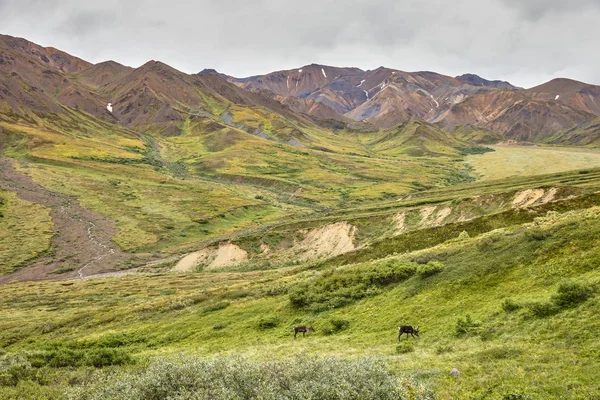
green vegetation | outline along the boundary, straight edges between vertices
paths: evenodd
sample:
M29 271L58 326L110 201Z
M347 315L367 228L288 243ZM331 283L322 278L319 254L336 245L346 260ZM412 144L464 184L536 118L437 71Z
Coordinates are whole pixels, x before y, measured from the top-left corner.
M495 134L462 126L449 133L431 124L411 122L387 130L355 131L340 123L336 131L262 107L234 105L217 96L201 95L202 103L171 130L154 126L133 131L69 109L57 116L0 114L3 155L16 159L16 170L51 191L63 194L116 224L114 244L132 258L121 268L142 267L130 275L58 282L14 282L0 286L0 398L98 399L103 398L269 398L274 393L295 398L385 398L599 398L597 378L600 374L597 349L600 270L600 159L597 152L558 148L493 146ZM52 252L53 212L4 189L0 194L0 275L9 274ZM184 255L204 248L213 251L184 274L169 272ZM397 325L420 327L420 337L397 341ZM75 271L82 266L65 262L60 268L42 265L54 275ZM236 264L218 263L231 248L245 257ZM316 331L293 339L293 326L310 324ZM453 367L461 371L459 378L449 374Z
M51 249L51 240L54 234L52 220L49 214L49 210L37 204L22 200L12 192L0 191L0 275L14 271L22 267Z
M382 361L399 381L391 380L406 398L418 398L434 391L440 398L460 398L485 395L499 398L516 395L532 398L593 398L598 395L596 381L598 370L596 346L598 332L596 287L600 281L599 260L600 210L594 206L577 211L551 212L492 231L438 243L429 248L338 267L306 263L282 269L244 272L205 272L193 274L155 274L72 282L18 283L1 286L0 307L0 344L5 350L5 380L0 392L5 398L14 393L54 393L57 398L68 389L75 398L93 398L126 389L142 397L171 371L182 378L172 379L165 388L175 394L188 389L221 387L223 368L261 370L274 363L282 368L269 369L284 374L305 369L292 358L299 354L343 357L340 361L326 360L333 370L355 367L363 355ZM420 327L420 337L396 343L397 327L402 323ZM313 325L316 332L293 340L292 327L299 324ZM183 352L196 355L201 359L162 360L163 355ZM91 367L103 365L105 369L83 379ZM219 354L224 359L210 362L203 357ZM448 374L452 367L461 370L459 379ZM243 354L244 361L228 357Z
M545 174L587 168L600 167L600 155L596 152L590 150L578 148L555 148L531 146L524 147L514 146L489 146L495 151L480 155L468 157L468 161L482 180L507 178L514 176L521 176Z
M100 383L73 392L69 398L84 400L104 399L145 400L160 400L168 398L253 399L283 398L288 399L329 399L333 400L360 399L399 399L414 398L412 395L420 390L407 379L400 382L380 363L367 359L349 361L331 358L296 357L289 361L254 362L243 359L217 359L211 361L189 358L162 359L155 362L142 371L105 377ZM427 398L426 393L421 393L416 398Z

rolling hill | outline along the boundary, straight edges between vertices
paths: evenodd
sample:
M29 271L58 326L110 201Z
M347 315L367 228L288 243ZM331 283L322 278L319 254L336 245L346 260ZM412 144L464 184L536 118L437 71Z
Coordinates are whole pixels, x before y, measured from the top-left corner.
M0 397L34 399L271 398L284 392L290 398L470 398L525 399L598 397L598 319L600 211L600 165L597 87L561 78L529 90L470 74L452 77L430 72L410 73L382 67L372 71L316 65L238 80L211 70L189 75L156 60L133 69L111 60L94 65L63 52L7 36L0 36L0 314ZM398 325L419 326L419 337L398 339ZM314 326L315 332L293 339L294 326Z

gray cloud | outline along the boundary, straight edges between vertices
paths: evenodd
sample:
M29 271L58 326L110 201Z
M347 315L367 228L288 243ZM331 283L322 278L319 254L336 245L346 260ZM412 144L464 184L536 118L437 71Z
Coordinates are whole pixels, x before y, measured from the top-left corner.
M600 56L597 52L597 39L600 35L600 0L573 0L568 2L555 0L458 0L451 2L440 0L355 0L351 2L328 0L257 0L252 2L237 0L162 1L155 0L103 1L51 0L0 0L0 32L24 37L40 44L56 47L93 62L111 59L136 67L151 59L158 59L186 72L196 72L204 68L212 68L236 76L245 76L296 67L313 62L341 66L354 66L370 69L383 65L408 71L430 70L451 75L473 72L490 79L505 79L521 86L529 87L559 76L600 84Z

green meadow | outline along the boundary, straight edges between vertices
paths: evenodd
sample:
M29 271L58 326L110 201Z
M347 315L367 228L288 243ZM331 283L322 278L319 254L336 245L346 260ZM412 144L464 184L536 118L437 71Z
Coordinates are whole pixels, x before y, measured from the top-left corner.
M54 270L53 282L13 282L0 285L0 398L63 399L314 398L498 399L599 398L598 307L600 244L600 156L595 151L582 149L493 146L488 133L462 129L449 133L425 123L409 123L387 130L333 129L284 118L262 107L240 107L206 95L206 107L212 117L185 119L174 135L162 135L150 129L128 130L73 111L55 117L0 115L3 156L14 159L15 173L31 179L49 192L62 194L116 225L113 244L131 258L121 267L124 276L78 279L75 271ZM56 225L49 208L26 200L7 188L0 190L0 272L4 277L34 261L51 260ZM249 256L244 262L219 268L198 268L178 274L170 270L185 254L223 242L235 244ZM332 227L347 233L349 249L339 252L326 246L335 239L310 239ZM398 325L419 326L419 336L398 339ZM293 326L312 325L316 331L293 339Z

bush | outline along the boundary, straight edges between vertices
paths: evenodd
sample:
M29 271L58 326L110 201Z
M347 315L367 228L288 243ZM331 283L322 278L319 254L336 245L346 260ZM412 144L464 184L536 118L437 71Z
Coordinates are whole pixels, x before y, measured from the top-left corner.
M330 318L327 324L323 329L324 334L329 335L335 334L342 331L346 329L350 326L350 322L347 320L339 318Z
M470 315L468 313L464 319L460 318L458 319L455 327L455 331L457 336L464 336L468 334L477 333L481 324L481 323L473 321Z
M531 228L526 231L525 235L528 239L537 241L541 241L551 236L551 234L549 231L540 229L541 228Z
M567 281L565 282L561 282L558 287L557 292L552 298L552 302L559 308L573 308L586 301L594 295L594 289L591 285L580 283Z
M514 301L510 299L505 299L502 304L502 309L506 312L510 313L522 308L522 306Z
M227 326L228 325L224 323L221 323L213 325L213 330L221 330L226 328Z
M99 399L125 400L194 399L326 399L330 400L357 399L389 400L406 398L407 396L400 386L397 378L386 370L382 363L367 359L345 360L334 358L300 357L285 361L259 362L248 361L242 358L206 360L190 357L157 359L146 369L130 372L120 372L108 375L88 385L70 390L67 397L72 400L94 400Z
M279 324L279 320L275 317L268 317L264 318L261 318L258 323L258 328L262 330L265 330L274 328Z
M417 269L417 274L422 278L426 278L434 275L442 271L443 271L444 267L443 264L437 261L432 261L424 265L420 265Z
M76 349L58 348L60 349L45 351L39 351L27 353L27 357L32 366L38 368L47 366L54 368L92 366L97 368L115 365L123 365L133 363L129 353L124 350L113 348Z
M313 280L294 286L289 290L288 295L291 305L296 308L308 308L314 311L321 311L332 308L338 308L365 297L373 296L381 292L381 288L408 279L416 273L416 266L411 263L400 263L390 260L356 268L349 268L341 270L330 270L326 271Z
M414 343L409 341L404 341L396 346L396 353L398 354L402 354L409 353L414 351Z
M470 236L467 231L463 231L459 234L458 239L461 240L465 240L470 238Z
M204 313L207 313L216 311L221 310L229 306L231 304L228 302L219 302L217 303L211 304L205 307L203 310Z
M557 314L560 310L554 303L548 302L534 302L527 304L527 307L531 313L535 317L542 318Z
M20 380L29 380L32 376L32 365L23 354L17 353L0 354L0 386L16 386Z

